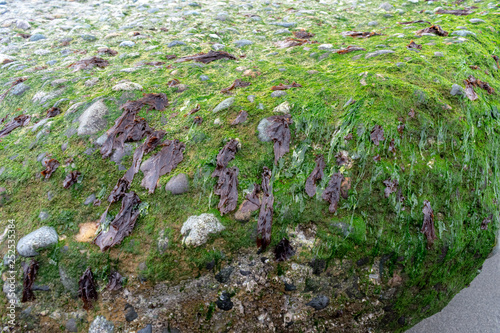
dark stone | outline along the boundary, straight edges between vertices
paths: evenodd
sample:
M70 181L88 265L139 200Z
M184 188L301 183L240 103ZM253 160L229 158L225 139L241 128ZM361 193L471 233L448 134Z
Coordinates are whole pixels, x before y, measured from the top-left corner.
M261 259L262 263L266 263L268 260L268 258L266 257L261 257Z
M148 324L145 328L138 330L137 333L152 333L152 325L150 324Z
M329 302L329 298L326 296L318 296L314 298L313 299L305 305L310 306L317 310L319 310L323 309L328 306Z
M130 322L138 318L138 315L135 310L133 306L127 303L125 306L125 320L126 318L127 322Z
M41 286L35 285L32 288L32 290L45 291L50 291L50 287L45 285Z
M233 302L231 302L231 298L230 294L225 291L224 291L216 302L217 307L222 310L227 311L231 310L233 307Z
M310 265L313 269L313 274L318 275L320 275L325 269L326 268L326 264L325 260L321 259L313 259L310 263Z
M206 269L208 270L212 270L215 266L215 260L213 260L209 262L206 265Z
M369 257L365 257L360 259L356 262L356 263L358 267L363 266L369 263Z
M247 276L251 274L251 273L250 271L240 270L240 274L244 276Z
M405 324L405 317L403 316L398 319L398 324L402 326L406 325Z
M293 284L289 284L285 282L285 291L294 291L298 288Z
M222 269L221 270L218 274L215 275L215 278L218 282L223 283L227 283L229 280L234 268L230 266Z

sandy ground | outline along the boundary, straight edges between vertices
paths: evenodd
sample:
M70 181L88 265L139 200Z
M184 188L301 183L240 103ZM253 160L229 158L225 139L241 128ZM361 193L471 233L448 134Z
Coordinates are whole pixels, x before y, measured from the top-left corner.
M500 253L498 253L485 261L482 272L474 279L469 288L464 289L452 299L450 303L440 312L424 320L406 332L407 333L500 333Z

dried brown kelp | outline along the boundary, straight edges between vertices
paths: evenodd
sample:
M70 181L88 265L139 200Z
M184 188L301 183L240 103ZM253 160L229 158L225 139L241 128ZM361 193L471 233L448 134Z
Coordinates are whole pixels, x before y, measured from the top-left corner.
M239 87L246 87L252 84L249 82L244 81L240 79L236 79L229 87L221 89L221 93L227 93L232 90Z
M220 150L217 156L216 163L216 168L212 174L212 177L218 177L223 171L227 166L230 161L233 160L238 149L239 142L235 139L231 139L230 141L226 143L224 147Z
M373 142L376 146L379 146L379 142L385 140L383 127L379 125L375 125L371 132L371 136L370 137Z
M223 51L212 51L212 50L207 53L200 53L190 56L183 57L176 60L175 62L177 63L189 61L201 62L206 64L219 59L225 59L236 60L237 58L233 55Z
M397 129L398 133L402 135L405 128L405 125L403 124L401 124L397 126Z
M41 172L41 175L46 178L44 179L49 179L54 171L58 168L60 164L59 163L56 159L48 159L50 160L45 160L43 163L46 168L46 169Z
M7 95L11 90L13 87L20 83L25 81L28 77L24 76L26 77L22 77L14 78L9 88L1 95L0 96L0 102L4 100ZM6 58L3 62L3 64L5 64L13 61L10 60Z
M143 97L138 100L140 102L144 105L148 105L151 107L147 110L151 110L164 111L167 105L168 106L169 105L168 100L168 99L165 93L149 93L147 94L143 94Z
M159 177L172 171L183 159L183 152L186 146L178 140L167 140L161 144L163 147L161 151L150 158L141 165L140 170L144 173L144 177L140 185L147 188L150 194L153 193L157 185Z
M295 82L291 83L293 84L286 85L282 83L281 83L277 86L272 86L271 89L272 91L281 90L285 90L293 88L300 88L303 86Z
M220 199L218 206L218 208L222 216L232 211L236 208L237 204L238 196L238 181L237 177L240 170L236 167L230 168L224 168L222 172L219 174L217 183L214 190L214 194L219 195Z
M236 118L232 121L231 125L236 125L245 122L247 120L248 114L246 111L242 110L241 110Z
M66 177L64 181L63 182L63 187L67 189L72 185L76 183L78 179L78 177L82 174L78 171L71 171Z
M291 258L295 253L295 251L286 237L283 237L282 239L277 245L274 250L275 258L276 261L285 261Z
M199 116L195 116L193 122L195 123L193 124L198 124L198 125L202 123L203 122L203 118Z
M177 58L177 55L173 54L169 54L165 55L165 58L168 60L172 60Z
M365 51L365 49L361 47L357 46L356 46L351 45L346 48L341 49L335 52L339 54L344 54L349 53L355 51Z
M307 179L305 185L305 190L307 194L309 197L313 197L316 193L316 184L323 178L324 174L324 169L326 165L324 159L323 155L317 155L315 161L316 165L312 172Z
M153 66L157 67L155 66L160 66L165 64L165 62L159 61L154 61L150 62L146 62L145 65Z
M32 289L39 268L39 264L36 260L32 260L29 264L24 267L23 272L24 273L23 288L22 298L21 302L26 302L31 301L36 299Z
M131 234L140 213L138 206L141 202L141 201L135 192L129 192L124 195L120 211L116 216L114 220L110 223L108 231L101 231L94 240L95 244L100 247L101 251L105 251L111 247L122 242L125 237Z
M487 83L483 81L477 80L474 76L470 75L465 81L464 79L466 97L467 96L471 101L478 99L478 95L474 92L474 87L477 87L486 90L488 94L492 94L494 93L494 89Z
M469 15L473 13L472 8L460 10L447 10L440 8L436 11L435 10L435 14L448 14L460 16L464 16Z
M330 213L335 213L338 207L338 203L340 198L340 192L342 181L345 179L341 173L334 173L331 178L329 182L322 195L322 198L330 203L329 208Z
M175 78L167 82L167 86L169 87L173 87L182 83L177 79Z
M75 72L79 70L84 70L91 69L95 67L104 68L110 64L107 60L97 57L93 57L81 60L69 65L68 68L73 67Z
M387 179L388 180L384 180L383 183L386 187L384 190L384 194L387 199L390 195L390 194L396 192L398 189L398 182L397 180Z
M47 118L51 118L56 116L60 114L61 112L61 110L57 107L52 107L47 110Z
M254 188L252 192L247 194L245 200L240 208L240 212L244 214L244 213L251 212L255 211L259 209L261 204L259 196L261 189L260 185L256 184L254 184Z
M430 246L432 245L434 241L437 237L435 234L434 219L434 215L429 201L425 200L424 201L424 205L423 209L424 217L423 225L421 231L426 236L429 247Z
M21 115L16 117L11 121L10 122L5 124L3 129L1 130L0 131L0 138L7 136L7 135L15 129L19 127L25 126L30 123L29 122L31 118L31 116L27 115Z
M351 178L349 177L345 177L342 182L341 184L340 191L342 198L347 199L348 197L348 191L351 187Z
M201 108L200 104L197 104L194 108L189 111L187 115L191 115L199 111Z
M409 49L416 49L420 50L422 49L422 45L420 44L416 44L412 39L411 42L406 46L408 50Z
M500 68L500 64L499 62L500 58L496 55L492 55L492 58L496 61L497 67L498 68Z
M302 29L302 30L292 32L295 38L302 39L307 39L311 38L315 36L315 34L308 32Z
M118 272L114 271L109 276L109 281L106 287L109 291L116 291L121 289L123 284L123 278Z
M120 178L108 197L108 199L107 199L109 203L113 203L119 201L125 194L130 188L131 184L131 180L127 179L124 175L124 177Z
M129 100L122 108L128 105L127 108L130 107L130 110L125 110L123 114L118 118L117 118L113 127L108 130L106 140L100 150L103 158L109 157L114 151L118 151L119 155L124 149L124 143L130 141L138 141L142 139L147 135L151 133L151 129L147 124L144 118L136 118L137 106Z
M352 161L350 157L349 156L347 151L340 151L335 155L336 161L338 166L347 165L349 165L351 162Z
M392 139L389 144L389 152L393 154L394 157L396 154L395 139Z
M422 20L417 20L413 21L399 22L396 23L403 25L406 25L416 23L422 23L431 24L430 22Z
M98 51L99 54L107 54L111 56L114 56L118 54L118 52L109 48L99 48Z
M493 216L493 214L490 214L488 217L484 218L481 224L481 227L479 227L483 230L487 230L488 226L488 224L492 222Z
M419 30L415 32L416 35L420 35L424 33L429 33L434 34L438 36L444 36L442 37L448 36L448 32L443 30L439 25L431 25L433 26L429 27Z
M79 296L82 300L84 304L84 309L89 310L93 308L93 304L92 303L98 299L97 285L90 267L88 267L81 277L79 281Z
M349 31L348 31L340 33L345 37L348 36L355 38L369 38L369 37L382 35L382 34L374 32L363 32Z
M274 161L277 165L277 161L289 151L289 147L291 136L289 126L292 122L291 115L287 115L279 116L272 116L266 119L271 123L267 128L267 133L269 137L273 140L274 144L274 151L275 157Z
M261 185L263 193L260 209L258 221L257 240L257 246L261 248L263 252L271 242L271 236L272 224L273 210L274 198L272 188L270 184L271 175L271 171L265 166L262 176L262 185Z

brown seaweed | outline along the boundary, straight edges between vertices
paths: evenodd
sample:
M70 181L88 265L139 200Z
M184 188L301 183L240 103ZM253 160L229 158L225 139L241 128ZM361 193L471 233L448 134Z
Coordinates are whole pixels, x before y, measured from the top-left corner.
M157 67L155 66L160 66L165 64L165 62L159 61L154 61L150 62L146 62L145 65L153 66Z
M191 115L199 111L201 108L200 104L197 104L194 108L189 111L187 115Z
M130 188L131 184L131 180L127 179L125 175L124 177L120 178L108 197L108 199L107 199L109 203L113 203L119 201L125 194Z
M323 178L324 174L324 169L326 165L324 159L323 155L317 155L315 161L316 165L312 172L307 179L305 185L305 190L307 194L309 197L313 197L316 193L316 184Z
M0 131L0 138L7 136L7 135L15 129L19 127L26 126L29 122L31 118L31 116L27 115L21 115L16 117L11 121L10 122L5 124L3 129L1 130Z
M261 204L259 196L261 189L260 185L256 184L254 184L254 188L252 192L247 194L245 198L245 200L240 208L240 212L243 213L252 212L257 210L260 208Z
M303 86L295 82L291 83L293 84L286 85L282 83L281 83L277 86L272 86L271 89L272 91L281 90L285 90L293 88L300 88Z
M148 105L151 107L147 110L151 110L164 111L167 105L168 106L169 105L168 100L168 99L165 93L147 93L149 94L144 94L143 97L138 100L140 102L144 105Z
M383 127L379 125L375 125L371 132L370 138L376 146L379 146L379 142L385 140Z
M216 177L220 176L223 171L227 166L230 161L233 160L238 149L239 142L235 139L231 139L230 141L226 143L224 147L220 150L217 156L216 163L216 168L212 174L212 177Z
M429 247L430 246L432 245L434 241L437 237L435 233L434 220L434 215L429 201L425 200L424 201L424 205L423 209L424 217L423 225L421 231L426 236Z
M39 264L36 260L32 260L29 264L24 267L23 272L24 273L23 288L22 298L21 302L26 302L31 301L36 299L32 289L39 268Z
M183 152L186 146L178 140L167 140L161 144L163 147L161 151L146 161L141 165L140 170L144 173L144 177L141 183L142 186L149 190L149 194L153 193L157 185L159 177L172 171L183 159Z
M60 164L58 163L60 162L55 159L48 159L50 160L45 160L43 163L46 168L46 169L41 172L41 175L46 178L44 179L49 179L54 171L58 168Z
M293 38L289 37L285 39L286 40L276 42L275 45L280 48L286 48L298 46L305 44L314 43L318 43L316 42L310 41L307 39Z
M109 48L100 48L99 50L98 48L98 53L101 54L107 54L111 56L115 56L119 53L118 52Z
M235 56L224 51L212 51L212 50L207 53L200 53L190 56L183 57L178 59L175 61L176 63L190 61L200 62L206 64L219 59L227 59L234 60L238 59Z
M389 144L389 152L393 154L394 157L396 154L395 139L392 139Z
M47 110L47 118L51 118L56 116L60 114L61 112L61 110L57 107L51 107L51 108Z
M477 87L486 90L488 94L492 94L494 93L494 89L487 83L483 81L476 79L474 76L470 75L465 81L464 79L466 97L467 96L471 101L478 99L478 95L474 92L474 87Z
M277 245L274 250L275 258L276 261L285 261L291 258L295 253L295 251L286 237L283 237L282 239Z
M431 24L430 22L422 20L417 20L413 21L399 22L396 23L403 25L406 25L416 23L422 23Z
M227 93L232 90L236 88L242 87L246 87L252 84L249 82L244 81L240 79L236 79L229 87L221 89L221 93Z
M220 199L218 206L218 208L222 216L232 211L236 208L237 204L238 196L238 181L237 177L240 170L236 167L226 168L219 174L217 183L214 190L214 194L219 195Z
M97 57L93 57L81 60L69 65L68 68L73 67L75 72L79 70L84 70L91 69L95 67L104 68L110 64L107 60Z
M177 85L181 84L180 80L179 80L175 78L167 82L167 86L169 87L173 87Z
M422 49L422 45L420 44L416 44L412 39L409 44L406 46L408 50L409 49L416 49L420 50Z
M459 16L464 16L472 14L473 12L471 8L467 9L459 10L444 10L446 9L439 8L436 12L435 10L435 14L449 14Z
M442 37L448 36L448 32L443 30L439 25L431 25L433 26L429 27L419 30L415 32L416 35L420 35L423 33L429 33L434 34L438 36L444 36Z
M231 123L232 126L245 122L247 120L248 114L246 111L242 110L241 110L238 115Z
M114 220L110 223L108 231L101 231L96 237L93 242L100 247L101 251L105 251L111 247L122 242L125 237L129 235L132 231L139 216L140 212L137 206L142 202L134 191L124 194L122 202L121 208ZM106 215L103 214L105 220ZM101 217L101 223L103 220Z
M114 271L109 276L109 281L106 287L109 291L116 291L121 289L122 287L124 278L118 272Z
M499 62L500 58L496 55L492 55L492 58L496 61L497 67L498 68L500 68L500 64Z
M78 179L78 177L82 174L78 171L71 171L66 177L64 181L63 182L63 187L67 189L72 185L76 183Z
M344 54L356 51L363 51L367 50L363 48L358 46L350 45L346 48L341 49L335 52L338 54Z
M322 195L322 198L330 203L329 208L330 213L335 213L338 207L338 204L340 197L341 184L344 179L343 175L339 172L340 173L334 173L331 178L329 182Z
M262 185L261 185L263 193L260 209L258 221L257 240L257 246L261 248L261 251L264 251L271 242L271 234L272 226L273 210L274 198L272 188L270 184L270 180L272 175L270 170L265 166L262 175Z
M199 116L195 116L193 121L195 125L196 124L199 125L203 122L203 118Z
M93 304L92 303L98 299L97 285L90 267L88 267L81 277L79 281L79 289L78 293L84 304L84 309L89 310L93 308Z
M345 177L341 184L340 192L342 197L342 198L347 199L348 197L348 191L351 187L351 178L349 177Z
M344 37L349 36L355 38L370 38L370 37L382 35L382 34L374 32L363 32L349 31L345 31L347 32L342 32L342 34Z
M384 194L386 198L389 198L390 194L396 192L398 189L398 182L397 180L387 179L388 180L384 180L383 183L386 187L384 190Z
M488 217L484 218L481 224L481 227L479 227L483 230L487 230L488 228L488 224L492 222L493 216L493 214L490 214Z
M289 151L289 147L291 136L289 126L292 122L291 115L287 115L279 116L272 116L266 119L271 123L267 128L267 133L269 137L273 140L274 144L274 152L275 156L274 163L277 164L277 162L283 155Z
M18 84L27 80L27 77L18 77L13 80L9 88L1 95L0 96L0 102L4 100L7 95L11 90L12 88ZM8 59L5 59L3 62L4 64L12 61Z
M302 39L307 39L311 38L315 36L315 34L308 32L303 29L300 30L292 32L295 38Z

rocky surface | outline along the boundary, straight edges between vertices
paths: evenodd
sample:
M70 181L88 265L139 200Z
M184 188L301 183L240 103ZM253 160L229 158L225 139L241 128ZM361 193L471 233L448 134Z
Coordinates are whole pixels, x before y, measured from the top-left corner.
M499 144L498 3L469 0L454 4L433 1L249 0L209 1L145 0L28 1L0 0L0 228L13 218L16 228L16 284L9 284L9 242L5 232L1 239L3 297L16 303L18 317L14 327L8 322L4 307L0 312L4 331L69 332L402 332L440 309L473 279L498 238ZM82 275L90 267L99 293L87 312L78 293ZM22 304L23 269L34 258L40 266L32 289L37 299ZM114 233L118 227L124 241L103 252L92 241L96 233ZM49 180L42 177L43 162L53 158L60 164ZM193 61L190 57L213 51L220 59ZM121 195L132 191L140 198L128 207ZM78 181L69 188L62 187L66 176L79 173ZM317 155L323 155L325 170L315 170ZM314 169L314 191L304 191ZM146 176L151 178L152 192L140 185ZM152 167L147 176L139 170L147 160ZM465 10L467 15L454 15L447 10ZM232 124L240 114L247 114L243 122ZM225 147L236 138L237 149ZM109 283L117 273L124 279ZM262 235L271 237L267 248Z

